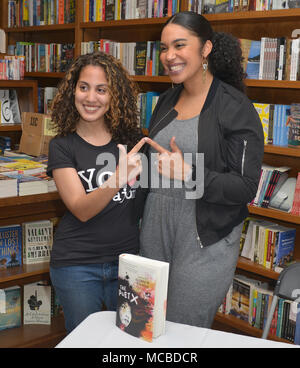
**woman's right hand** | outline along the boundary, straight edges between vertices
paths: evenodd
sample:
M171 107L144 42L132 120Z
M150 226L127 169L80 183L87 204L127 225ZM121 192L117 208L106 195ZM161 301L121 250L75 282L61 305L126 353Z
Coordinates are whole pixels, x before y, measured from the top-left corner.
M118 146L119 150L119 163L116 172L117 185L121 188L126 184L133 185L137 176L142 172L142 162L139 154L138 153L146 141L143 137L132 149L128 154L126 149L123 145L119 144Z

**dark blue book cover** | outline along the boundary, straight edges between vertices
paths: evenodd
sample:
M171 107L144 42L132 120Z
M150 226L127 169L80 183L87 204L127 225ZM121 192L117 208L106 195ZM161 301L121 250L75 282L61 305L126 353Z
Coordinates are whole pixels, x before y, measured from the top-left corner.
M22 230L20 225L10 225L6 226L1 226L0 229L0 269L21 266L22 264Z

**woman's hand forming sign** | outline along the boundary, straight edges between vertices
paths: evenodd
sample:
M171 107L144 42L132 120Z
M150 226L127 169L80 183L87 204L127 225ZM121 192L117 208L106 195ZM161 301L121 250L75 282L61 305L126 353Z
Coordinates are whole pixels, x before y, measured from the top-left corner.
M192 169L191 165L188 164L184 161L182 152L179 148L175 142L175 137L171 137L170 144L171 151L169 151L148 137L143 139L158 152L158 156L157 163L158 172L162 175L169 178L184 181L188 176Z
M142 138L131 150L128 155L124 146L120 144L118 146L120 155L119 158L119 164L116 171L117 181L117 185L121 188L127 183L132 186L137 176L142 172L142 163L138 152L146 142L145 138Z

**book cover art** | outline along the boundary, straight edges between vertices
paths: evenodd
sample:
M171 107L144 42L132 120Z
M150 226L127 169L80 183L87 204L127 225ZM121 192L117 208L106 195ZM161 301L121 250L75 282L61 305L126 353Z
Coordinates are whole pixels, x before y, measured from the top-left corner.
M4 289L0 289L0 330L17 327L21 326L21 294L19 285L13 287Z
M48 262L50 259L50 255L52 246L53 238L53 223L49 220L45 220L41 221L27 222L22 224L23 228L23 264L34 264L44 262Z
M244 61L243 63L244 69L247 75L247 79L259 79L260 54L261 50L261 43L260 41L244 39L240 39L241 48Z
M7 226L1 226L0 229L0 269L3 269L13 267L22 266L22 230L20 225L9 225Z
M24 319L23 324L51 324L51 286L41 282L37 283L28 284L24 285Z
M153 316L155 296L155 285L156 287L155 273L144 267L140 268L124 262L120 262L119 269L118 299L116 319L116 325L124 331L134 336L142 339L146 341L151 342L153 338Z

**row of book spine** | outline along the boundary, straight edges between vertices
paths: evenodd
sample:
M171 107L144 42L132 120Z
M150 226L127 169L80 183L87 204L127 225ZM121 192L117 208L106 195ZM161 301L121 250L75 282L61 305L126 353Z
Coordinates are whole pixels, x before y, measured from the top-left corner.
M248 217L244 220L244 224L240 242L240 255L245 258L249 259L253 262L273 271L278 272L293 260L295 244L296 230L297 229L279 225L276 223L270 221L266 221Z
M263 330L269 313L273 298L273 292L270 286L265 283L239 275L236 275L230 288L219 309L219 313L231 315L244 321L254 327ZM279 297L273 316L269 332L270 335L285 339L294 344L300 345L300 304Z
M271 37L263 37L259 40L240 39L241 48L244 60L243 65L248 79L275 80L286 80L295 81L300 79L299 71L299 39L295 38L285 37L269 38Z
M70 64L74 58L74 44L70 43L64 44L54 43L46 44L42 43L20 42L16 42L15 55L25 55L25 72L65 72Z
M92 53L96 51L103 51L119 59L131 75L139 75L156 76L164 74L162 65L159 58L160 46L160 41L125 42L117 42L109 40L101 39L97 41L83 42L81 44L81 54Z
M0 59L0 80L20 80L24 79L25 63L25 57L23 56L12 56L6 55L5 54L4 59Z
M171 16L180 10L180 0L84 0L83 11L83 22L89 22L111 20L132 19L162 17Z
M290 115L290 109L291 105L276 104L260 103L254 102L253 105L258 113L261 121L264 133L264 144L271 144L277 146L288 146L288 141L289 127L287 123L288 119Z
M75 23L75 16L76 0L12 0L14 1L8 0L8 27L15 27L36 26L56 24L60 24Z

